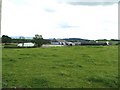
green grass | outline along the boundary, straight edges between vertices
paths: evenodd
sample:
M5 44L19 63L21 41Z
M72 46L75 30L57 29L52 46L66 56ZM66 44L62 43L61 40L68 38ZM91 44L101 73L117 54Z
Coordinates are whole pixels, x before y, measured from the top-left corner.
M106 88L111 87L116 88L118 85L118 47L116 46L77 46L73 47L63 47L43 48L19 48L13 49L7 48L3 48L2 60L3 76L3 82L2 84L4 88L15 88L13 87L22 88L72 88Z
M11 44L3 44L2 46L6 48L15 48L16 47L17 49L17 44L13 43Z

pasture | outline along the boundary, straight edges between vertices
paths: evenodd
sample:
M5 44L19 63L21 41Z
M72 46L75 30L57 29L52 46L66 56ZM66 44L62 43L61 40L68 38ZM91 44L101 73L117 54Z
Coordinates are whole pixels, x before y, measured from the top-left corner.
M118 87L118 46L74 46L72 47L61 47L41 48L3 48L2 53L2 67L3 73L2 72L3 83L2 81L3 88L54 88L114 88Z

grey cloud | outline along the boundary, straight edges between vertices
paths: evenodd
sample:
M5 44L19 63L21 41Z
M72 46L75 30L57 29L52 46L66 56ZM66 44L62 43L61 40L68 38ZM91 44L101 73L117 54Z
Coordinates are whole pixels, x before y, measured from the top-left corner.
M107 5L111 5L117 3L115 2L68 2L68 4L75 5L86 5L90 6L103 5L103 6Z
M67 3L73 5L87 5L91 6L100 5L111 5L119 2L119 0L57 0L58 2L63 3Z
M55 1L62 2L119 2L119 0L57 0Z
M65 25L63 25L59 27L63 28L72 28L74 26Z
M55 10L53 9L47 8L43 9L48 12L55 12Z
M62 23L58 25L60 26L58 27L63 28L78 28L80 26L74 26L70 25L67 23Z

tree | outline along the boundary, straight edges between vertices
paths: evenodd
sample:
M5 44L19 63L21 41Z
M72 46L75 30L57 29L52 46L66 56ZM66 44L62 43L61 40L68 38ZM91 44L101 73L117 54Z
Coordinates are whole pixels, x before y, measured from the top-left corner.
M25 40L26 39L22 36L20 36L19 39L22 44L22 46L24 46Z
M12 40L11 37L10 37L6 35L2 35L2 43L6 43L4 44L9 43L11 43Z
M42 37L42 35L40 35L36 34L34 38L33 36L33 43L35 43L37 47L43 46L41 45L45 42L44 41Z

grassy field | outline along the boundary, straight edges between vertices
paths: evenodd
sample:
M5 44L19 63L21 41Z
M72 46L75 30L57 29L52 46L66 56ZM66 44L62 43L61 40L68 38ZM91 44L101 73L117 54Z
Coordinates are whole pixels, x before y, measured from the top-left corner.
M17 88L68 88L103 88L112 87L116 88L118 84L118 47L116 46L75 46L71 47L62 47L42 48L13 48L3 48L2 58L3 78L3 82L2 84L4 88L8 88L6 87L12 88L16 87Z

